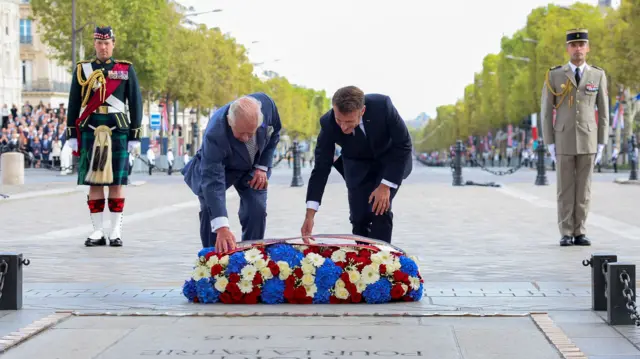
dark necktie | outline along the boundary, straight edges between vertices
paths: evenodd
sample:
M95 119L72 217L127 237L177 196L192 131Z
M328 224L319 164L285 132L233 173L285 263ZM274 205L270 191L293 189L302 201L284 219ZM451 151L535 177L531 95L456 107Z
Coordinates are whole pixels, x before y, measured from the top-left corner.
M580 68L576 68L575 72L575 76L576 84L579 85L580 81Z

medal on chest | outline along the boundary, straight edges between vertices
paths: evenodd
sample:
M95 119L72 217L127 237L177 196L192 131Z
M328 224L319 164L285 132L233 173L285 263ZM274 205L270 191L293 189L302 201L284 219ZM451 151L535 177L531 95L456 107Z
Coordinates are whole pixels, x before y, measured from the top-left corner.
M128 80L128 72L126 71L108 71L108 77L109 79L124 80Z
M595 93L598 91L599 87L592 82L589 82L589 83L585 85L585 88L588 93Z

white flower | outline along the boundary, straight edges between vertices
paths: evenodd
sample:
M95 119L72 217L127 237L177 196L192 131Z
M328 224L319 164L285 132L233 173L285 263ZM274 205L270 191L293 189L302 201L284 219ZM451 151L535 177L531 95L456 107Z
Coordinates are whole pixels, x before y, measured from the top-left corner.
M410 276L409 278L411 287L414 290L418 290L420 287L420 280L419 278Z
M263 256L261 252L256 248L253 248L245 252L244 256L245 260L249 263L253 263L259 259L263 258Z
M219 264L219 260L217 256L211 256L207 262L206 261L206 265L210 268L217 264Z
M411 255L413 256L409 256L410 259L417 263L418 261L418 257Z
M195 281L197 281L204 278L209 278L210 276L210 271L207 267L203 266L199 266L194 269L192 276Z
M351 283L355 283L359 281L361 277L360 273L356 270L351 270L346 272L349 274L349 279Z
M342 262L346 260L346 253L344 250L340 249L335 251L334 251L331 256L331 260L335 262Z
M260 270L266 267L267 267L267 261L262 258L259 258L259 259L255 261L254 265L256 268L256 269Z
M287 262L282 261L278 261L277 264L279 268L279 279L282 280L286 280L292 273L292 271Z
M339 288L345 288L346 286L345 282L341 279L339 279L337 280L335 285L336 289Z
M358 293L361 293L366 289L367 285L367 284L361 281L360 281L355 284Z
M305 287L307 295L308 296L313 298L317 291L317 287L315 284L311 284L313 285L307 286L305 284Z
M335 292L335 296L340 299L347 299L349 295L349 294L348 290L345 288L339 287L341 288L336 288Z
M392 255L390 251L380 251L380 252L373 254L372 253L371 259L373 263L382 264L388 265L392 263L395 257Z
M306 256L305 260L306 259L316 267L319 267L324 263L325 259L325 258L320 255L316 253L310 253Z
M378 270L378 266L376 265L370 264L372 265L368 265L363 268L362 273L361 281L365 283L366 284L371 284L379 280L380 279L380 275Z
M405 284L401 284L401 286L403 290L403 294L404 296L407 292L409 287Z
M298 251L303 252L308 249L308 246L300 245L296 245L298 246L294 246Z
M399 260L400 259L396 259L393 263L389 265L394 270L391 272L396 271L401 269L401 264Z
M302 271L304 274L315 274L316 269L315 268L311 263L302 261L304 262L302 263L301 267Z
M229 282L229 281L225 276L221 275L215 277L216 280L214 285L215 289L219 291L220 292L224 292Z
M386 274L391 275L395 272L396 269L394 269L394 265L392 264L390 265L386 265Z
M265 267L261 269L260 268L260 273L262 276L264 280L268 280L274 277L273 276L273 275L270 268L266 267Z
M310 286L314 284L315 282L315 278L313 275L309 274L304 274L302 277L302 281L303 285L308 286Z
M229 261L229 257L230 256L226 255L221 258L220 257L219 264L222 265L224 267L226 267L228 265Z
M256 267L252 265L245 265L241 270L242 279L250 281L252 281L257 271Z
M247 293L251 293L253 290L253 285L251 281L245 280L241 280L238 285L241 292L247 294Z

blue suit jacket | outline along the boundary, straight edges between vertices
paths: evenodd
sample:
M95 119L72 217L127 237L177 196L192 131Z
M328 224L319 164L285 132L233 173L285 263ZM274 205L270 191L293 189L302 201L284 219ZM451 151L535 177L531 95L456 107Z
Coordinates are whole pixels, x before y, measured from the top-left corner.
M367 146L361 146L361 143L355 140L353 134L344 134L336 122L333 108L320 118L321 129L317 139L315 154L315 165L309 180L306 201L312 201L321 202L325 186L333 166L342 174L349 189L356 189L364 182L374 177L378 185L383 179L400 186L402 180L408 177L412 169L412 147L411 140L407 127L388 96L377 94L369 94L365 96L366 109L362 119L365 129ZM335 144L341 145L341 156L334 162Z
M256 132L256 137L258 148L254 163L251 163L246 145L235 138L228 123L227 118L230 103L217 110L211 118L204 133L202 145L194 157L181 171L187 184L196 195L204 198L210 212L210 218L227 217L225 191L243 175L253 170L254 166L272 167L273 155L280 138L281 123L275 103L269 96L263 93L255 93L249 95L261 102L261 108L263 116L263 123Z

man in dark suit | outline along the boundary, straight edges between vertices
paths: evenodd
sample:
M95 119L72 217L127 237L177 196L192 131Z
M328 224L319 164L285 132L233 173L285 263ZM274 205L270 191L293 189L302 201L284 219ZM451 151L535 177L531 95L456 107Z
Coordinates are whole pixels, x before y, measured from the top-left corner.
M339 89L334 95L332 101L332 109L320 118L321 129L317 139L315 154L315 165L309 180L306 200L307 204L306 216L301 231L306 242L312 233L315 215L320 205L327 180L333 165L345 179L348 190L348 198L353 234L391 242L393 219L391 203L402 181L407 178L412 169L412 144L407 128L388 96L377 94L365 94L357 87L350 86ZM335 144L341 145L341 156L334 162Z
M220 252L235 249L235 238L229 227L226 205L226 190L233 185L240 196L240 206L239 215L242 228L242 240L262 239L265 233L266 219L267 186L271 171L273 155L280 138L281 123L276 106L272 99L264 93L254 93L236 100L218 109L213 115L206 128L202 146L193 158L181 171L187 184L200 200L200 234L203 247L215 247Z

